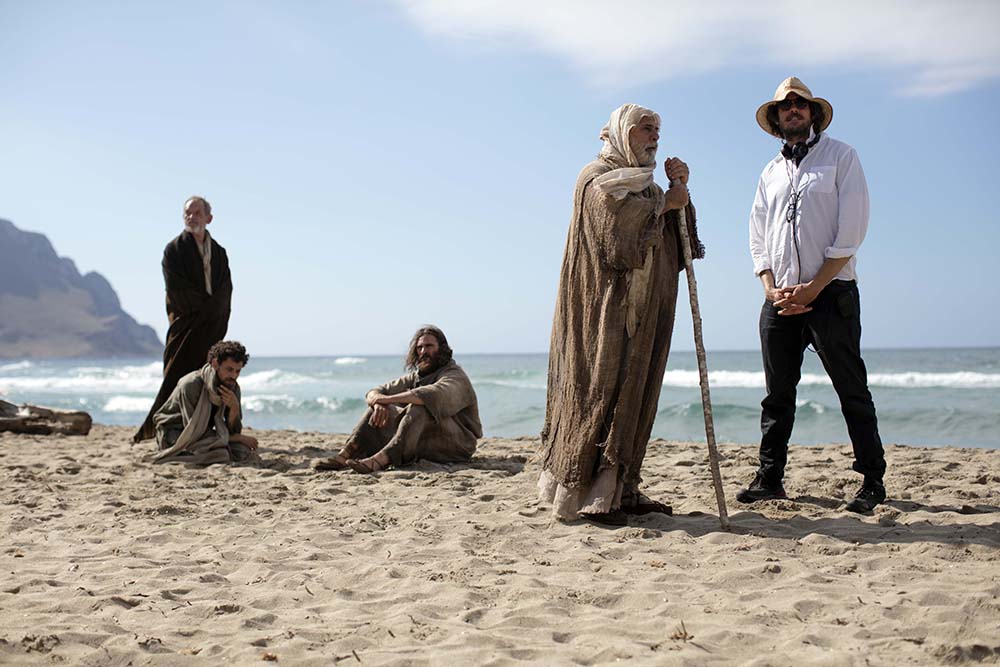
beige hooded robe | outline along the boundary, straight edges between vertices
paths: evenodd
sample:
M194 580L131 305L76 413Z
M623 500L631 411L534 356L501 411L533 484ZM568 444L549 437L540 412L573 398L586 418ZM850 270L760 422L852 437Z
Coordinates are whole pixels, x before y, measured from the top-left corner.
M655 416L673 328L679 272L683 265L675 210L659 217L664 194L651 178L644 179L620 144L640 117L653 112L627 104L614 113L609 125L618 124L617 150L608 150L608 127L602 135L607 144L600 157L580 172L574 194L574 207L562 266L551 338L545 423L542 432L544 455L540 492L543 500L555 503L556 516L572 520L578 511L606 512L620 505L623 494L636 494L641 480L640 470ZM694 208L688 205L687 218L696 258L704 257L704 250L697 238ZM600 182L614 184L623 180L638 181L638 185L615 191L599 187ZM601 489L590 488L603 472ZM614 170L623 170L624 179L615 177ZM629 327L630 302L633 321Z

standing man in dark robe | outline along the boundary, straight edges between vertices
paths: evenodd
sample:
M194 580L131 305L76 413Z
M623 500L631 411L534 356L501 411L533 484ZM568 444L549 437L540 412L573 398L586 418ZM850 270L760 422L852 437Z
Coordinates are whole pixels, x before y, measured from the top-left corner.
M664 170L672 185L666 193L653 181L660 128L660 115L630 103L616 109L599 136L605 143L598 157L579 174L559 285L550 346L546 413L543 431L543 469L539 481L540 500L551 503L556 519L571 520L581 517L601 524L626 525L627 514L672 513L669 505L649 499L639 491L640 471L656 412L674 324L679 272L684 265L679 237L677 210L685 208L695 258L703 257L687 192L688 166L676 157L664 161Z
M210 347L225 337L231 310L232 282L226 250L206 231L213 219L210 202L199 196L192 196L184 204L184 231L166 246L162 262L166 293L166 310L169 323L164 354L164 374L161 386L146 419L132 440L138 442L155 437L153 416L169 397L182 376L205 366Z

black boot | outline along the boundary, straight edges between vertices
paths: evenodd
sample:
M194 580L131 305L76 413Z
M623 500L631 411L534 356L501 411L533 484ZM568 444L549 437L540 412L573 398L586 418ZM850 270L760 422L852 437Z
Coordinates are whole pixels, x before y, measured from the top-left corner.
M885 487L882 481L873 479L866 478L853 500L847 503L846 510L857 513L869 513L886 499L886 494Z
M736 500L742 503L751 503L762 500L781 499L787 499L787 495L780 481L775 485L768 484L761 474L758 472L749 487L737 493Z

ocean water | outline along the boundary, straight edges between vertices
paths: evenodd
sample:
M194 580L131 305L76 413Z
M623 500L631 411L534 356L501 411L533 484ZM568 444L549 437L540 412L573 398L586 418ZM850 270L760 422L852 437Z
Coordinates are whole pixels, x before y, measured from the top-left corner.
M865 356L884 443L1000 448L1000 348L867 350ZM349 432L364 410L363 395L371 388L403 373L401 357L372 356L253 358L241 377L246 425L258 428L281 428L338 433ZM0 361L0 397L9 401L88 411L101 424L139 425L159 386L162 363L148 360L74 360L70 361ZM477 391L486 436L537 436L544 418L547 359L545 355L457 355L456 360L467 370ZM765 389L758 351L721 351L708 353L716 438L721 442L756 442L759 437L759 404ZM663 384L653 437L699 441L705 438L695 353L681 351L672 353ZM812 444L849 441L837 397L815 354L808 351L800 385L793 443Z

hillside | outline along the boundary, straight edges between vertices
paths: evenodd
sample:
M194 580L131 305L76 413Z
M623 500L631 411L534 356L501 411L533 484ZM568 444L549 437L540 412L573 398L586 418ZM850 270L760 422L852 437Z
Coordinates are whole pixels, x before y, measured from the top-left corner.
M122 309L118 296L108 281L96 271L82 276L71 259L58 256L45 234L22 231L9 221L0 219L0 359L26 359L80 357L153 357L162 354L162 344L151 327L139 323Z

